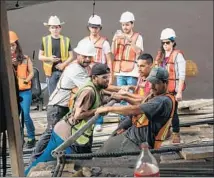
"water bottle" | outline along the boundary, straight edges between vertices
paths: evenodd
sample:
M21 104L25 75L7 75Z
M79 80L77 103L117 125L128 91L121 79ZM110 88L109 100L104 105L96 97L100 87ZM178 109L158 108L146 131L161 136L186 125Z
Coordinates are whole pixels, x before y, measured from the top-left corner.
M134 172L134 177L160 177L159 169L158 164L156 160L149 150L149 146L148 143L142 143L141 145L141 149L142 149L141 153L137 161Z

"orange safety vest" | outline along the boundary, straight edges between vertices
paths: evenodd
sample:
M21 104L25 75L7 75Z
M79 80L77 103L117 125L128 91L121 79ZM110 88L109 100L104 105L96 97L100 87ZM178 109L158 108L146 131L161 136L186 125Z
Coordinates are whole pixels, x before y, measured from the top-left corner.
M171 122L173 118L175 110L175 99L173 95L169 94L165 94L164 96L166 96L170 98L172 102L172 108L169 120L166 122L164 126L160 129L158 133L155 137L155 141L154 148L156 149L160 148L160 147L162 143L165 139L167 135L169 128L171 124ZM145 126L147 126L149 125L149 121L145 114L141 114L141 115L134 116L132 119L132 123L138 128Z
M77 87L72 89L71 88L71 93L70 98L68 103L68 107L71 109L73 105L74 101L74 98L79 88Z
M18 64L16 74L18 81L19 90L21 91L26 90L31 88L31 81L28 82L28 84L24 84L24 80L28 77L29 74L28 69L28 63L29 57L26 56L27 58L23 60L21 64Z
M71 40L67 37L63 37L65 36L60 35L60 44L61 58L62 62L63 62L68 59L69 55L69 50L68 52L70 41ZM52 42L51 35L50 35L43 37L42 40L44 48L44 56L50 57L51 55L52 57ZM51 62L43 62L43 68L46 76L51 76L52 74L52 69L53 63Z
M101 37L94 43L96 50L96 56L93 58L92 63L102 63L103 61L102 62L103 50L103 46L104 42L108 39L105 37ZM106 64L106 57L104 54L104 60ZM91 38L89 37L88 37L89 39Z
M168 60L166 62L166 68L169 74L168 85L168 92L173 93L175 92L176 86L176 80L179 80L177 79L176 78L175 63L177 55L179 54L177 53L181 53L183 56L183 52L179 50L173 50L169 57L168 56ZM161 62L162 62L161 57L162 59L162 56L159 51L157 57L156 55L155 64L156 66L160 66ZM182 91L184 91L186 87L186 84L184 83Z
M126 40L124 39L117 39L116 41L115 39L113 53L115 57L113 63L113 68L114 72L121 72L119 71L126 72L131 72L134 68L136 57L136 53L134 49L132 48L130 44L126 43ZM134 43L136 43L137 39L138 39L139 33L134 33L131 38Z

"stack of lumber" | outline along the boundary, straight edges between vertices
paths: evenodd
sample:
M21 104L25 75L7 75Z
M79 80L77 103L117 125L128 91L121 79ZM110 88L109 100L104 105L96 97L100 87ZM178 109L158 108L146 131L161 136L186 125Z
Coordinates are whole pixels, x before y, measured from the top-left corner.
M192 100L179 102L178 109L178 113L180 116L181 123L191 122L195 122L199 121L212 120L213 118L213 99L198 99L196 100Z

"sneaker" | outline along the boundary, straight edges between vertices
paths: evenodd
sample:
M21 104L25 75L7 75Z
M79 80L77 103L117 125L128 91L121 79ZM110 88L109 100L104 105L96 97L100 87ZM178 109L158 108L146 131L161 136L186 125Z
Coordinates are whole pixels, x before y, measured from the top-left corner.
M97 132L101 132L102 130L102 125L96 125L95 128L96 133Z
M27 149L33 148L35 146L36 142L36 140L34 139L28 139L28 140L25 146Z
M172 135L172 143L175 144L179 144L181 142L180 135L181 134L177 133L173 132Z

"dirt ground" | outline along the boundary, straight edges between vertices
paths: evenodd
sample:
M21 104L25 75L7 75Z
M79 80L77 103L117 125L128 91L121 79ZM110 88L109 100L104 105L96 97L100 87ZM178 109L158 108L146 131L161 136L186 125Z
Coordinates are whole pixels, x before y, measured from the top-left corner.
M95 13L101 16L103 24L102 34L106 36L111 40L115 31L120 28L119 20L121 13L128 10L134 13L136 19L135 30L140 32L143 35L145 52L151 53L155 57L156 52L160 45L159 37L162 29L167 27L171 27L176 31L177 37L176 41L179 49L183 50L186 58L194 60L197 64L199 69L199 74L196 78L187 78L187 88L184 94L184 99L213 98L213 14L213 1L139 1L96 1ZM32 56L34 49L36 52L34 64L40 71L40 78L43 83L45 80L44 74L42 70L42 64L38 61L37 56L41 43L41 37L48 34L47 28L43 26L43 22L47 22L50 15L56 15L60 17L60 19L66 23L63 27L63 34L70 37L72 41L72 47L74 48L79 40L88 34L86 27L89 16L92 14L92 7L93 1L55 1L55 2L40 4L13 11L8 11L9 28L17 32L24 51L27 55Z

